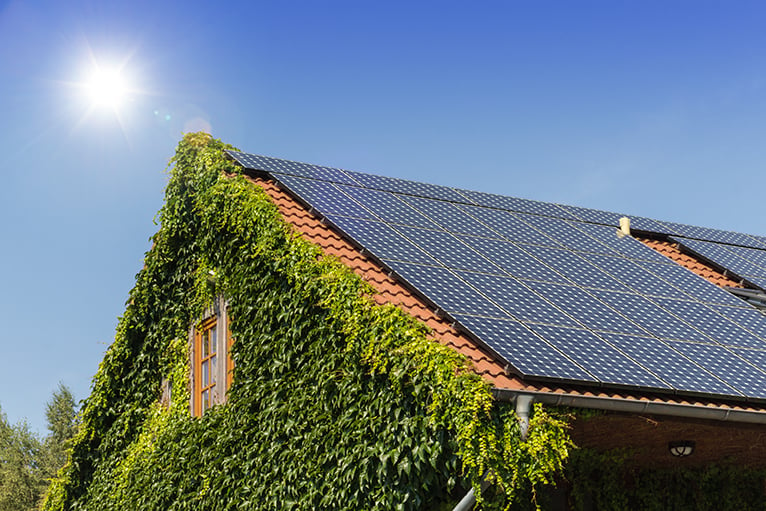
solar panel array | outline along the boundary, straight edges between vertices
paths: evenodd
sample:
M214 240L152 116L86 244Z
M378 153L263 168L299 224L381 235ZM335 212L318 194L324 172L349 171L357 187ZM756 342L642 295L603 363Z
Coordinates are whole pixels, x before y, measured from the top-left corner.
M728 397L766 399L766 317L757 309L679 265L630 236L617 237L616 230L620 214L495 195L335 169L230 151L231 155L246 168L267 172L340 230L382 262L497 355L522 377ZM634 228L675 236L687 246L752 281L766 285L766 238L632 217Z

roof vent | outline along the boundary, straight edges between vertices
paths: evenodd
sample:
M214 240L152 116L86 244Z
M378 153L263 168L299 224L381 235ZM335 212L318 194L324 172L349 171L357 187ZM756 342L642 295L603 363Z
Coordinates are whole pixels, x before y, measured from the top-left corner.
M619 220L619 229L617 230L617 234L619 238L623 238L623 237L631 235L630 226L630 217L621 217Z

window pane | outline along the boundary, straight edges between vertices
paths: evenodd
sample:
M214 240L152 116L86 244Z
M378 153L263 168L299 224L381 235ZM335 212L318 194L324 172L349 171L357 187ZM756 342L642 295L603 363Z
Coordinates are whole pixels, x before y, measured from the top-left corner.
M210 406L209 395L210 391L204 391L203 393L202 391L202 396L201 411L204 413Z
M209 354L209 335L210 331L205 329L202 333L201 338L202 351L201 358L207 358Z
M208 361L204 361L201 365L202 373L202 388L204 388L208 386L209 382L209 363Z
M211 375L210 379L213 386L216 382L216 378L217 370L216 372L217 364L217 358L214 354L210 359L211 365Z

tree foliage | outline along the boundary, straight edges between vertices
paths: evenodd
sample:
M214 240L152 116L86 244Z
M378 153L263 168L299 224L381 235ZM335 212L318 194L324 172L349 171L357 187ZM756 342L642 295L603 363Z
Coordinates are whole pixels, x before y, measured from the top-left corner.
M23 421L16 424L9 424L5 415L0 410L0 511L24 511L37 509L41 499L51 480L65 464L67 446L74 434L76 426L76 404L70 390L61 383L46 406L47 410L46 414L50 433L43 440L30 430L28 424Z

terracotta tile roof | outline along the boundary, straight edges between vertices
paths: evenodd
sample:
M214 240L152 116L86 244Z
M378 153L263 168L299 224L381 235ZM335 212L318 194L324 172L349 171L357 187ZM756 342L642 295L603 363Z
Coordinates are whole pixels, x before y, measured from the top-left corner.
M271 197L285 220L289 224L307 240L319 246L324 253L335 257L365 279L377 292L374 298L378 303L393 303L425 323L432 331L433 338L463 354L470 360L477 372L501 392L525 392L558 396L565 405L570 399L587 398L624 402L666 404L681 407L694 407L721 411L766 412L765 408L742 403L733 403L720 400L694 399L685 397L629 391L607 391L600 388L580 385L555 385L523 380L517 376L506 374L503 364L495 359L493 355L468 336L454 328L450 321L436 314L427 304L399 282L393 279L383 267L357 249L353 245L314 215L271 180L254 177L247 177L252 183L260 187ZM689 260L669 243L642 240L662 253L704 276L709 275L719 281L725 282L723 275L713 276L716 271L697 262ZM730 280L722 285L733 285Z
M720 287L736 287L740 288L744 287L741 283L730 278L699 259L692 256L681 251L677 243L664 240L658 240L646 238L638 238L640 241L684 267L688 269L712 283Z

